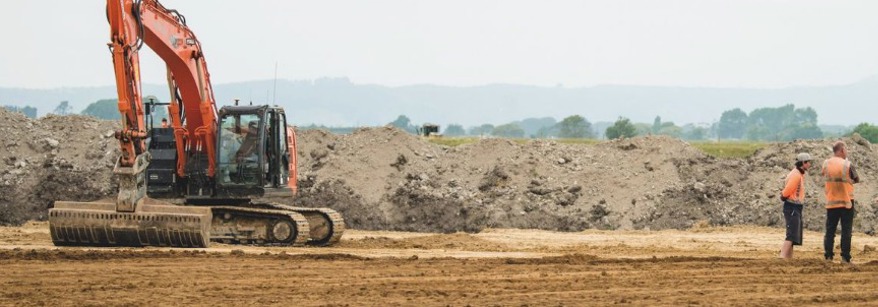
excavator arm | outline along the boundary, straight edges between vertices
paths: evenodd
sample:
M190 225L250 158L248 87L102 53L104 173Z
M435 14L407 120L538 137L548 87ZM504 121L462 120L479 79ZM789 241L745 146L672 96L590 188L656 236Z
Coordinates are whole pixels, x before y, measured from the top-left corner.
M210 240L232 243L282 245L328 245L338 242L344 230L344 222L340 214L328 208L303 208L291 206L291 197L296 190L296 155L294 130L286 126L285 112L277 106L229 106L217 111L208 71L199 41L186 24L186 18L174 10L165 8L158 0L107 0L107 15L110 26L110 43L117 88L119 110L122 116L122 128L115 133L122 152L114 170L119 179L119 192L116 202L80 202L58 201L49 212L50 234L55 245L94 246L147 246L206 247ZM149 107L142 102L139 52L145 44L166 63L170 98L169 111L172 131L156 129L147 134L144 115ZM155 191L168 192L171 198L184 196L187 206L178 206L147 197L147 182L154 188L152 196L161 197ZM244 131L252 134L252 153L241 155L236 151L246 147L238 141ZM148 149L145 145L147 136L153 136ZM154 167L149 167L155 153Z
M149 160L144 141L147 135L144 122L139 61L139 52L144 44L154 51L166 64L171 101L169 111L177 148L177 175L182 178L189 176L186 171L187 158L200 153L208 160L204 176L212 178L215 174L216 120L216 106L207 67L199 41L186 25L185 18L175 10L167 9L158 0L107 0L107 14L110 27L110 46L115 72L119 111L123 119L123 128L114 135L119 139L122 154L117 164L116 171L120 179L120 190L117 205L121 211L133 211L146 194L143 173Z
M157 54L167 65L171 103L169 107L171 124L179 141L177 170L180 177L186 177L184 169L186 159L193 151L206 152L210 160L214 158L217 110L207 67L200 44L194 33L186 25L185 17L174 10L165 8L158 0L108 0L107 4L111 33L111 46L115 71L120 112L126 124L119 135L123 153L121 166L133 165L135 157L144 152L143 139L146 135L143 119L143 108L139 67L139 50L145 44ZM213 178L215 162L209 161L207 175Z
M56 202L49 214L50 230L54 244L59 245L137 246L149 245L191 247L204 247L208 245L211 214L210 208L185 207L154 201L147 205L145 173L151 159L145 144L147 135L144 117L140 73L139 51L145 44L163 59L167 66L169 87L171 92L170 115L175 134L178 158L177 173L180 177L186 176L186 157L207 157L206 176L214 177L216 137L216 109L208 72L198 40L185 23L185 18L174 10L167 9L156 0L107 0L107 16L110 27L110 44L118 96L118 107L122 117L122 128L114 134L120 143L121 155L113 169L119 180L119 192L115 204L101 203Z

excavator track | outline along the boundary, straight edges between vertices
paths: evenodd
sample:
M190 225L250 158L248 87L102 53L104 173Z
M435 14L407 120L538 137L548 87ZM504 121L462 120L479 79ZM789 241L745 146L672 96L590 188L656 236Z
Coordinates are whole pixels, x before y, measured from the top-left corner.
M308 220L310 237L307 242L308 245L315 246L330 246L340 241L345 229L344 219L337 211L327 208L314 208L298 207L279 204L275 202L262 203L254 204L256 207L294 212L302 215Z
M309 239L309 221L305 215L293 211L268 208L229 206L210 206L213 216L210 241L231 244L252 244L259 245L298 246L305 245Z

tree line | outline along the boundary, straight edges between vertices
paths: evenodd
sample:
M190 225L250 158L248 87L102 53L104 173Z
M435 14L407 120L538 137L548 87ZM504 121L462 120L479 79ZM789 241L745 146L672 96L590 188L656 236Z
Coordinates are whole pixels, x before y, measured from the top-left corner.
M783 106L758 108L748 113L738 108L725 111L718 122L707 124L688 124L680 126L671 121L664 121L657 115L652 123L636 123L625 117L619 117L615 122L593 124L581 115L571 115L559 121L549 118L532 118L499 125L483 124L466 128L459 124L450 124L441 131L443 135L456 137L463 136L487 136L517 138L576 138L589 139L602 138L611 139L644 135L665 135L686 140L735 140L758 141L790 141L796 139L816 139L849 135L855 132L872 142L878 142L878 127L869 123L862 123L851 129L824 131L818 126L816 111L810 107L796 108L794 104L788 104ZM416 134L418 128L406 115L400 115L397 119L387 124Z
M559 121L551 117L531 118L498 125L484 124L468 127L453 123L443 127L441 134L452 137L473 136L484 136L520 138L611 139L644 135L665 135L686 140L736 140L759 141L788 141L796 139L815 139L848 135L855 132L872 142L878 142L878 127L869 123L861 123L853 128L842 131L825 132L818 125L818 114L812 107L796 108L794 104L789 104L779 107L766 107L754 109L748 113L739 108L731 109L723 112L718 122L707 124L688 124L680 126L671 121L664 121L657 115L652 123L636 123L622 116L612 123L593 123L581 115L570 115ZM101 99L89 105L79 113L107 120L116 120L121 118L116 99ZM418 135L420 127L414 123L405 115L401 115L387 124ZM358 127L330 127L313 124L299 129L322 129L337 133L351 133ZM37 109L33 107L3 106L8 110L22 113L31 118L37 118ZM73 114L69 101L62 101L51 113L61 115ZM153 111L154 122L168 116L166 108L161 107ZM144 100L155 99L154 96L146 96Z

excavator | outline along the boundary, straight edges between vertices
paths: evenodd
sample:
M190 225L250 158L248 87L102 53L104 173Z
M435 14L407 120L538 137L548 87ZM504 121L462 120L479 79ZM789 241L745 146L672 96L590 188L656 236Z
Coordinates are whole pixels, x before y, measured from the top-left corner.
M296 142L294 129L288 125L283 108L268 105L224 106L217 110L206 62L200 43L179 12L165 7L157 0L107 0L106 14L110 25L110 49L115 75L119 110L122 116L122 128L114 133L122 151L113 171L119 182L119 190L115 200L92 202L56 201L48 216L51 238L56 246L117 246L208 247L211 241L230 244L327 246L339 241L344 231L344 220L338 212L328 208L292 207L291 200L297 191ZM139 51L145 43L166 63L170 98L167 107L170 126L166 128L147 127L146 123L156 103L144 103L141 91Z

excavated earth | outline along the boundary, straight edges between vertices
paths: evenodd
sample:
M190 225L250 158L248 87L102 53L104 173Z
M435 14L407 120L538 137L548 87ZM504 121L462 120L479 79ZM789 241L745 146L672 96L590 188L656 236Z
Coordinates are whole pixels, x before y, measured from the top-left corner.
M350 229L428 232L478 232L487 228L509 228L578 231L586 229L686 229L695 224L781 226L778 195L796 152L806 151L819 158L829 157L832 140L813 140L771 144L745 159L717 159L678 139L656 136L608 141L594 145L564 144L548 140L535 140L521 144L505 139L487 139L455 147L439 146L395 128L362 128L349 135L336 135L318 130L298 132L298 143L300 196L293 202L303 206L334 208L343 214ZM93 200L111 196L117 188L111 171L119 149L112 133L119 123L80 116L49 116L34 120L0 109L0 224L17 225L29 220L45 220L47 210L55 200ZM876 232L878 155L864 138L845 138L853 162L864 181L856 186L858 217L854 230L872 234ZM806 229L822 230L822 185L817 167L807 177Z
M602 142L594 145L564 144L545 139L519 143L503 139L487 139L454 147L437 145L394 128L364 128L346 136L317 131L298 132L299 196L291 201L298 205L335 208L344 215L349 230L338 245L327 248L238 246L215 244L206 249L55 248L49 239L46 212L55 200L89 201L112 196L117 189L111 171L119 149L112 135L119 123L78 116L49 116L34 120L0 109L0 226L0 259L0 305L333 305L612 305L811 305L815 304L872 305L878 298L878 261L876 229L878 182L875 175L878 156L869 143L858 136L843 139L863 181L855 187L859 211L854 225L854 266L822 261L823 210L819 169L812 169L807 177L808 203L805 212L805 245L797 248L795 261L774 260L783 234L778 195L796 152L807 151L820 160L830 155L832 140L813 140L771 144L744 159L718 159L678 139L652 136Z

